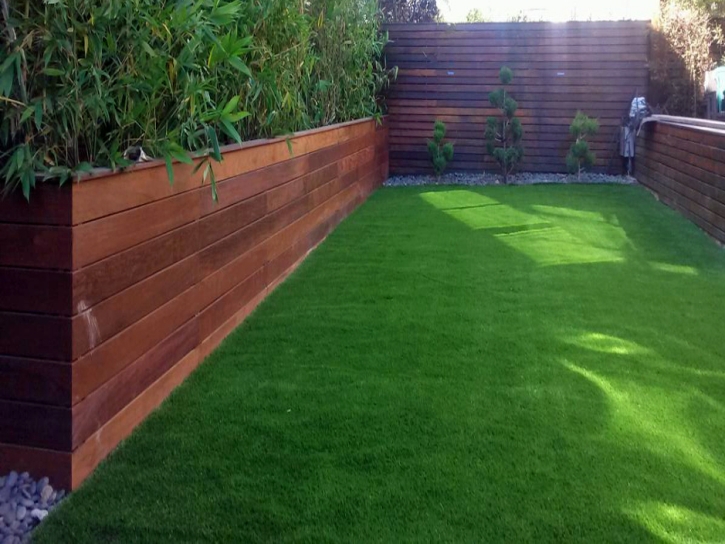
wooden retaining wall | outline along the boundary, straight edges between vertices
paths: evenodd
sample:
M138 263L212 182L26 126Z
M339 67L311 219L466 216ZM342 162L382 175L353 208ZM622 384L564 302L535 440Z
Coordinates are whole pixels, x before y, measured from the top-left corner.
M657 122L645 124L638 139L637 145L636 176L638 181L656 193L661 200L671 207L679 211L720 242L725 244L725 130L720 133L697 127L675 126Z
M62 187L43 186L32 194L30 206L18 194L0 202L0 475L14 468L52 477L56 486L75 488L120 441L129 434L310 251L387 177L387 128L364 120L300 133L291 140L293 156L284 138L227 147L223 162L215 166L220 202L213 203L209 186L201 186L201 172L193 175L191 166L175 165L175 185L169 185L164 164L156 163Z
M499 87L498 72L504 64L514 71L514 82L510 88L519 105L518 114L525 128L524 144L526 156L521 170L547 172L565 172L565 156L571 143L568 128L578 109L600 120L601 130L592 140L592 148L598 155L596 170L603 171L609 163L617 174L621 166L616 141L618 126L636 92L643 97L647 92L649 23L645 22L570 22L566 23L512 23L387 25L392 43L386 47L388 66L398 65L399 73L389 92L390 134L390 168L392 173L431 172L425 141L431 137L434 119L440 119L447 124L449 139L455 142L455 157L450 169L461 171L491 169L495 166L485 152L484 134L486 118L497 113L489 107L488 93Z

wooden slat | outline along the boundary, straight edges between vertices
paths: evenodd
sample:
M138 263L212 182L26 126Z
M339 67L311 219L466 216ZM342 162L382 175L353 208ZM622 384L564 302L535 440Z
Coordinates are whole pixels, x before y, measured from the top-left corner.
M662 182L661 176L655 174L652 177L645 172L639 174L642 183L656 193L660 198L663 201L671 207L679 211L686 217L716 239L725 243L725 230L713 225L707 218L712 215L707 209L702 207L686 198L680 193L669 188L666 184Z
M0 223L11 235L22 231L30 249L0 264L0 292L0 346L0 460L11 451L51 452L65 457L61 476L77 486L100 460L148 414L348 213L382 182L388 171L388 126L365 120L293 136L291 156L286 138L231 147L218 170L220 203L213 203L207 191L185 165L175 165L177 180L172 188L161 174L161 164L144 165L120 174L103 176L74 185L60 225L17 221ZM61 245L48 232L66 242L49 261L38 259L46 248Z
M175 298L100 345L73 363L73 403L75 404L87 396L126 367L196 315L199 299L198 284L185 291Z
M266 196L262 194L242 201L232 206L225 208L218 212L205 217L199 224L200 242L201 247L205 247L224 237L235 232L260 219L267 213Z
M265 289L266 285L264 282L264 271L260 269L236 286L205 309L199 316L199 334L203 339L210 335L225 322L257 295Z
M519 169L546 172L566 172L565 158L571 141L568 128L579 109L600 121L600 133L590 140L599 157L592 170L601 171L611 164L618 173L621 166L615 142L622 119L634 94L646 94L648 80L649 24L620 22L613 23L583 22L574 24L532 23L496 23L453 25L391 25L387 27L392 41L385 49L387 64L398 66L399 76L388 92L390 139L390 168L393 173L431 173L426 146L435 119L446 122L448 140L454 142L457 148L448 170L474 171L483 169L496 170L496 166L486 155L484 137L487 117L500 115L488 102L488 93L499 87L498 72L503 64L514 70L514 80L508 91L519 104L517 116L523 122L525 157Z
M197 252L199 248L198 223L192 223L105 259L73 273L73 305L74 313L80 313L88 308Z
M192 255L135 284L115 295L81 312L73 318L73 359L76 359L106 341L179 295L197 283L199 274L198 255Z
M70 451L71 445L72 418L71 417L71 409L33 403L4 400L0 400L0 435L3 443L62 451Z
M287 263L296 252L302 252L302 246L297 246L279 258L268 268L265 276L267 287L250 301L216 330L200 343L200 347L192 351L115 415L75 450L72 459L72 487L76 488L90 474L97 464L153 410L162 402L175 387L179 385L218 344L225 337L253 311L256 307L290 272L296 268L304 257L321 239L309 238L313 245L306 250L298 260L276 277L274 277L280 267ZM352 201L357 205L366 194L347 201L344 211L349 212ZM383 181L376 171L369 189ZM326 230L332 229L332 224L327 224Z
M200 359L197 347L125 407L74 451L72 457L72 489L77 488L91 473L100 462L144 419L156 408L161 404L174 388L181 384L186 377L199 365Z
M242 254L215 272L202 279L200 283L199 294L200 298L199 309L202 311L247 279L252 275L263 268L267 258L269 239L266 239L248 251Z
M725 233L725 215L723 211L725 207L722 203L713 200L687 186L678 179L671 178L660 172L654 165L640 164L641 173L643 177L643 183L657 192L662 192L667 196L677 201L683 206L688 209L691 214L705 221L720 233Z
M159 378L199 345L199 319L192 319L177 329L170 335L145 353L138 359L73 407L73 448L80 446L86 439L130 403Z
M38 184L33 190L29 200L25 199L20 191L15 191L7 195L0 195L0 222L63 226L71 226L72 218L71 188L69 183L61 187L57 183L50 182Z
M720 242L725 242L725 138L693 129L657 123L646 125L637 143L636 175L640 182L657 194L666 204L679 211Z
M495 42L483 45L463 40L459 43L443 44L436 42L429 44L423 44L419 43L406 45L394 41L387 46L387 51L403 55L423 55L427 56L444 54L467 55L483 55L487 57L503 54L518 56L545 55L599 54L603 44L582 43L560 42L536 43L532 44L519 40L514 44L510 43L506 44ZM608 54L617 54L632 53L632 44L618 41L607 44L606 50ZM644 38L640 45L646 45Z
M0 223L0 266L71 270L72 266L72 232L70 227L46 225L29 225L10 223Z
M71 457L70 453L4 443L0 443L0 473L7 474L12 470L20 472L28 471L33 479L38 480L43 477L48 477L54 489L63 490L70 490L72 485L71 476Z
M78 224L126 210L197 188L202 186L202 171L193 174L194 165L174 164L174 185L169 184L163 160L152 163L132 168L125 172L89 181L83 181L73 187L73 224ZM218 181L269 166L296 156L308 153L332 145L353 135L361 134L370 129L371 120L366 119L335 127L327 127L299 133L293 138L281 138L248 142L238 146L228 146L224 148L224 161L213 165Z
M71 396L71 364L51 361L4 356L0 356L0 399L22 401L60 406L70 406ZM17 415L22 418L22 413Z
M73 230L73 269L77 270L92 263L108 257L196 220L199 216L199 195L192 191L124 211L76 226Z
M19 312L30 312L55 315L72 315L72 277L70 271L0 267L0 310L7 310Z
M67 362L72 360L72 349L71 334L72 326L70 318L59 316L11 312L0 312L0 354L23 357L40 358Z

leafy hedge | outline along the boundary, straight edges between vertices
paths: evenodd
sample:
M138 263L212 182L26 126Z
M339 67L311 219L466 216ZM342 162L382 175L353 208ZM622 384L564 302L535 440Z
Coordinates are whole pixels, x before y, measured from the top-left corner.
M26 198L38 179L59 178L61 183L93 166L122 167L129 164L129 151L165 158L169 167L173 159L190 162L190 153L204 153L220 161L219 147L225 143L275 135L380 114L377 96L389 74L379 62L385 41L379 30L376 0L25 0L0 0L4 12L0 72L0 173L7 191L21 186ZM210 159L204 160L205 174L214 177Z

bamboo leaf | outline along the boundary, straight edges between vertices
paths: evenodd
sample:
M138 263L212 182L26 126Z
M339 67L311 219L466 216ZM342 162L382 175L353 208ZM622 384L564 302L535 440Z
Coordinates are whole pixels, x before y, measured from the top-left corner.
M43 69L43 73L46 75L53 77L57 77L64 76L65 72L59 69L47 67Z
M43 117L43 103L39 100L35 105L34 120L37 130L41 130L41 128Z
M233 113L225 117L225 118L231 122L237 122L251 115L250 114L250 113L246 111L238 111L240 112Z
M235 95L229 100L223 109L222 113L225 114L229 114L236 108L238 104L240 99L239 95Z
M229 136L236 142L240 144L242 143L242 139L239 133L229 121L225 119L221 119L222 127L225 133Z
M248 77L252 79L252 75L251 71L245 63L241 61L238 57L230 57L228 60L232 67L233 67Z
M222 157L219 143L217 135L215 130L211 126L207 128L207 132L211 145L212 149L211 156L216 160L221 163Z
M33 116L35 112L35 108L33 107L27 107L22 114L20 119L20 123L23 123Z
M172 158L171 156L167 154L164 158L166 167L167 174L169 181L169 182L172 186L174 182L174 174L173 169Z
M211 179L212 198L214 202L218 202L218 196L216 178L213 168L210 163L209 167L209 171Z

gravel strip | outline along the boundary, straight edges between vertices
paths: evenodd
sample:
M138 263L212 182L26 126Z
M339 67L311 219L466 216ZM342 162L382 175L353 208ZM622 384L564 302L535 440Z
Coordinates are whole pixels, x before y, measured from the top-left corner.
M449 173L444 175L438 180L430 175L393 175L383 184L387 187L404 186L439 185L463 185L468 186L491 185L503 185L502 176L484 172L479 173ZM576 183L589 184L636 184L636 179L632 177L602 174L584 173L578 181L576 176L565 174L531 173L520 173L509 177L509 185L554 184Z
M49 484L48 478L43 478L37 481L33 480L27 472L20 474L14 471L7 475L0 478L0 544L23 544L29 541L31 532L57 505L65 496L65 491L56 491Z

